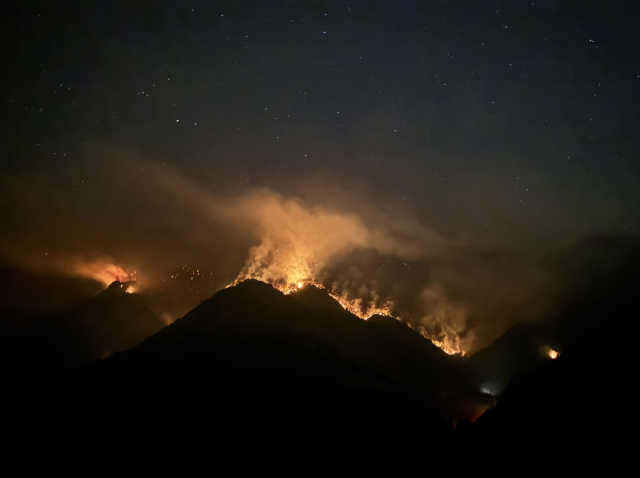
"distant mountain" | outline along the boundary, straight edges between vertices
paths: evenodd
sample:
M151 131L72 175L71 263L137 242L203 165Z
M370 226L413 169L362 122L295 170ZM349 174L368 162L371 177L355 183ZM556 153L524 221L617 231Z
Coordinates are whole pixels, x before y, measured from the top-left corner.
M538 465L554 465L558 463L571 463L574 469L588 468L598 463L616 468L631 461L632 432L635 428L635 406L637 369L634 354L635 336L621 335L604 339L592 333L579 344L569 348L555 360L516 376L509 381L495 407L481 416L475 424L459 430L458 441L462 448L484 455L500 450L514 459L535 459Z
M78 298L61 308L43 312L21 313L6 311L0 320L0 356L5 377L12 381L44 377L91 362L114 353L128 349L161 329L162 324L150 308L146 296L125 292L135 284L115 282L95 296ZM35 295L33 301L40 300Z
M618 456L624 461L624 450L629 446L628 435L634 428L636 360L634 356L638 315L637 292L640 285L640 241L636 238L621 238L597 236L582 241L557 259L567 283L556 315L534 323L519 324L469 359L469 365L480 375L486 386L506 385L494 408L485 413L474 426L466 427L459 435L460 441L483 454L499 448L515 457L534 456L546 462L574 458L576 463L584 465L590 460L610 461L611 457ZM544 354L549 345L561 354L554 361Z
M0 262L0 309L0 320L6 320L14 316L21 316L38 313L49 313L53 311L62 309L83 298L95 296L103 287L100 283L92 279L73 277L63 277L54 274L38 273L5 264Z
M75 303L60 314L60 322L68 339L73 345L78 361L89 361L108 356L114 353L123 351L132 347L161 329L163 325L151 309L147 297L143 295L129 292L137 286L134 281L122 283L116 281L92 298L86 298Z
M500 395L510 379L534 370L550 362L549 349L556 350L562 355L569 352L581 355L598 354L598 349L615 348L612 344L628 336L629 331L637 328L636 324L638 317L637 292L640 285L640 239L636 238L596 235L584 239L568 250L557 254L553 261L562 285L556 313L533 322L518 323L491 344L470 357L469 366L478 374L483 388L495 395Z

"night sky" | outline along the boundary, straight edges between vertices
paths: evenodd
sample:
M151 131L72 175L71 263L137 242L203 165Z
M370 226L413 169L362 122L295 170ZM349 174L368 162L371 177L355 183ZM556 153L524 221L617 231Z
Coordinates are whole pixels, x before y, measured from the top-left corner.
M476 351L516 321L552 310L558 282L546 266L548 258L592 234L640 235L640 61L639 5L625 1L270 1L259 1L161 1L3 2L0 11L3 67L0 172L0 262L36 272L97 278L110 267L135 275L143 291L160 296L155 312L176 317L237 278L255 277L273 281L314 280L347 297L382 306L431 337L456 337L463 350Z

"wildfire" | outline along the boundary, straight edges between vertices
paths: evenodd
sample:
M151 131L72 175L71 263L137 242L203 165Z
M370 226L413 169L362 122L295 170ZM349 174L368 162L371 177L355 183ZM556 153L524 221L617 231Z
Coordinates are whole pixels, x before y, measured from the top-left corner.
M541 348L541 352L545 355L549 357L550 359L554 360L559 357L560 353L560 352L557 351L548 346L542 346Z
M114 263L110 258L103 257L91 262L85 261L79 262L73 265L73 273L82 277L90 278L102 283L106 287L114 281L127 282L137 280L137 271L130 273L126 271L123 267Z
M366 320L374 315L382 315L392 317L397 319L391 312L389 304L378 308L373 305L367 306L363 306L361 299L348 299L339 295L334 292L329 290L320 282L310 279L306 279L295 282L283 281L273 281L265 280L259 277L249 277L241 279L237 279L227 286L228 287L236 285L246 279L251 278L265 282L284 294L288 295L296 292L303 288L307 283L323 290L327 290L328 294L342 306L346 310L360 318Z
M354 299L349 299L339 295L327 289L323 284L311 279L296 282L276 281L275 282L264 280L258 277L252 277L255 279L267 283L285 295L289 295L298 291L308 284L327 291L330 297L337 301L344 309L363 320L367 320L374 315L380 315L390 317L400 321L391 311L391 304L388 303L380 307L373 305L363 306L362 299L358 298ZM441 341L422 330L417 331L448 355L459 355L463 356L466 354L460 348L457 338L453 339L446 337ZM234 286L246 279L236 279L226 287Z
M392 317L397 319L397 317L393 316L389 307L377 307L372 305L363 309L361 299L355 299L349 300L336 294L329 292L329 295L341 305L346 310L360 318L366 320L374 315L380 315Z
M358 249L371 249L380 255L408 259L421 257L443 244L444 240L428 229L413 222L389 218L382 228L379 223L374 226L367 224L361 216L315 207L308 207L296 199L285 199L275 195L262 192L246 198L241 206L243 217L255 222L259 242L250 248L244 265L236 278L229 286L233 286L245 280L254 279L267 283L286 295L296 292L308 284L323 289L346 310L364 320L376 314L397 318L391 296L379 297L376 285L364 286L357 292L345 285L346 281L328 279L328 270L345 256ZM449 328L445 334L440 334L441 326L418 331L448 354L461 353L455 332L461 327ZM432 317L426 317L433 325L449 318L437 313ZM426 302L430 310L439 310L442 304Z
M421 334L426 337L425 338L429 339L432 343L449 355L459 355L464 356L465 352L460 349L459 344L446 340L440 341L432 337L426 336L425 334Z
M325 289L322 285L312 280L308 279L292 283L287 282L283 281L275 281L275 282L263 280L259 278L254 278L261 281L267 283L279 291L286 295L296 292L303 288L306 284L310 284L322 289ZM228 285L231 286L236 285L243 280L237 280Z

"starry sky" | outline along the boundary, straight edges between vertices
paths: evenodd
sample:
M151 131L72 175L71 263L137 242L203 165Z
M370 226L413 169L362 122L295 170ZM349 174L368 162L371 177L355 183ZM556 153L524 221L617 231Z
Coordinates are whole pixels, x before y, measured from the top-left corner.
M635 2L575 1L270 1L254 1L164 1L3 2L0 10L3 60L0 179L0 260L36 270L63 268L64 261L105 257L155 283L186 267L209 272L211 282L201 288L210 294L239 275L251 247L264 242L265 230L285 228L279 220L266 225L254 211L300 219L291 201L308 211L331 211L374 232L346 234L346 240L375 252L359 251L351 265L393 256L397 270L423 267L422 284L439 277L442 284L471 280L482 267L502 268L501 280L481 276L464 290L478 291L478 283L511 283L518 276L530 287L537 259L595 233L634 235L640 234L640 141L640 35L637 30L640 8ZM333 248L323 266L324 278L349 275L351 289L360 275L340 269L336 257L354 253ZM454 285L441 287L450 302L478 303ZM444 244L464 249L464 254L439 254L434 267L434 249Z

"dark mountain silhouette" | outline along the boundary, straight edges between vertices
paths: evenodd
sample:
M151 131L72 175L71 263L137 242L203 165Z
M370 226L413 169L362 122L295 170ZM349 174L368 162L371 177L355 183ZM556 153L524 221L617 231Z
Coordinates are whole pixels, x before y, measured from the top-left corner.
M78 361L89 361L128 349L150 336L162 328L162 324L151 309L147 299L144 295L133 293L127 293L128 288L136 286L135 282L114 282L109 287L92 298L87 298L77 302L60 314L60 322L74 347Z
M483 455L499 450L510 455L512 459L535 459L538 465L553 465L559 463L573 463L576 469L602 463L615 468L630 461L631 455L626 452L630 446L630 433L634 428L635 392L636 372L633 342L636 338L629 335L603 339L597 334L591 334L580 344L570 348L555 360L512 378L497 401L495 408L487 411L475 424L459 428L457 439L462 448Z
M513 327L491 344L470 357L469 364L476 372L487 389L498 396L510 378L528 372L549 362L548 348L564 353L576 348L589 347L598 342L606 344L618 335L634 329L638 314L637 301L637 291L640 284L640 239L636 238L601 235L595 235L584 239L568 250L557 254L553 259L556 275L560 279L562 293L558 300L558 310L552 316L542 318L535 322L523 322Z
M62 277L58 275L43 273L37 273L5 264L0 263L0 276L2 280L0 284L0 318L7 319L13 316L24 316L39 313L49 313L53 311L60 310L83 298L94 296L104 287L95 280L75 277Z
M64 416L64 425L95 438L92 431L135 423L145 438L159 434L186 437L196 427L234 436L241 432L273 439L274 430L278 430L279 439L309 439L326 435L335 440L384 440L399 436L421 436L420 440L441 447L453 439L452 419L476 417L487 403L459 358L448 356L419 334L394 319L378 316L364 322L343 309L323 291L310 286L287 297L265 283L251 280L219 292L174 323L128 350L97 362L93 366L48 383L59 392L39 416L52 430L62 425L55 417Z
M617 454L624 449L633 408L636 369L633 354L637 333L638 306L636 297L640 281L640 239L594 236L579 243L557 259L566 284L556 316L534 323L519 324L469 359L469 364L487 381L508 383L494 408L483 415L474 426L466 427L460 435L462 441L485 452L494 447L512 451L518 455L538 455L550 461L555 457L566 460L569 452L582 462L586 453L594 453L593 458L607 456L615 449ZM549 345L562 353L555 361L545 357L539 347ZM558 446L559 440L572 446Z
M543 366L552 360L548 353L550 349L555 351L563 349L548 321L526 322L515 325L488 346L472 355L468 360L468 365L477 376L482 390L494 396L500 396L504 388L512 378Z
M35 377L45 377L83 364L87 364L113 353L126 350L159 330L163 326L150 308L146 296L126 293L127 287L134 284L114 282L105 290L92 297L81 297L71 301L62 308L41 312L23 313L5 309L0 321L0 352L5 378L11 381L31 380ZM69 281L62 280L63 285Z

